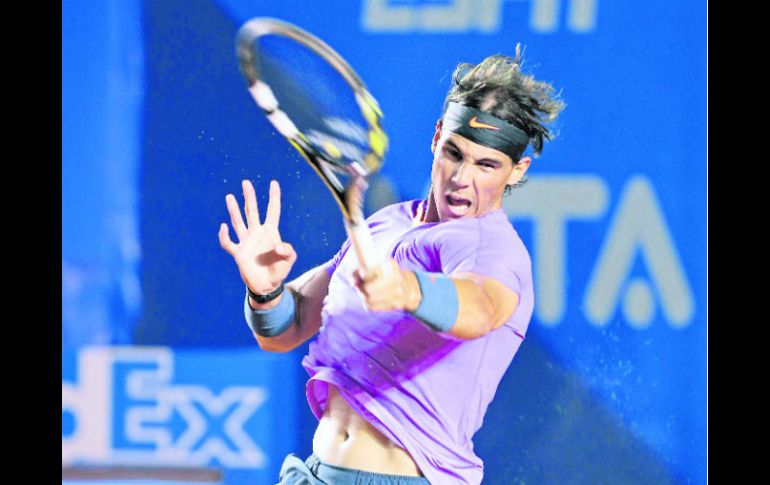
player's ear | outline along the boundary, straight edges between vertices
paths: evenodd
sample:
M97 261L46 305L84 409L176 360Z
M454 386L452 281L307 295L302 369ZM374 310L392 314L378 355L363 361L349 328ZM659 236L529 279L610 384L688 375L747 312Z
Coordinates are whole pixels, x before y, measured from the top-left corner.
M531 156L525 156L513 165L513 169L510 174L507 181L506 185L511 186L515 185L524 175L529 167L531 163Z
M431 149L432 152L435 153L435 149L438 141L440 139L441 133L442 122L440 118L436 124L434 135L432 140Z

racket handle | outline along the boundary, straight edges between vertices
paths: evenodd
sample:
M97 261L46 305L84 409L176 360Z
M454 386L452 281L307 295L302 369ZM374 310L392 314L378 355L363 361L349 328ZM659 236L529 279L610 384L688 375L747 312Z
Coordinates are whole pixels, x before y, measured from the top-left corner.
M351 222L346 220L345 226L353 248L360 266L364 271L368 271L375 267L378 262L375 257L374 245L368 225L363 221L356 223Z

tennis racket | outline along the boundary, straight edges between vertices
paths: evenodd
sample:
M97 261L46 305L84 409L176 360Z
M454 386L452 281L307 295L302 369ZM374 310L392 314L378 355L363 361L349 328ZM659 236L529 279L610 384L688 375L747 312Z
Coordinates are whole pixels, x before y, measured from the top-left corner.
M382 113L377 102L354 71L340 55L324 42L300 28L276 19L260 17L247 21L237 32L236 48L240 69L247 82L249 92L272 124L311 165L333 195L343 215L346 231L362 270L372 269L379 261L373 250L373 244L363 211L364 194L368 186L367 178L381 168L388 141L380 122Z

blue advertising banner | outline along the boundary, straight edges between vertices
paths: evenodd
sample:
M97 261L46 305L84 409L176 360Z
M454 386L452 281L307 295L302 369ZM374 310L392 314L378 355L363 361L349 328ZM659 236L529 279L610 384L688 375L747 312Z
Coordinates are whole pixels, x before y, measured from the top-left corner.
M300 403L304 395L303 382L297 378L299 364L293 356L261 353L247 350L176 350L166 347L117 346L113 347L83 347L79 352L62 355L62 467L107 465L132 467L209 468L221 470L223 483L270 483L278 474L283 457L297 448L299 434L296 406L286 403Z
M127 256L109 268L125 282L141 281L141 297L129 300L142 308L131 337L136 345L171 347L177 363L196 348L248 349L242 358L271 358L258 350L242 318L244 288L232 259L218 246L218 224L228 221L224 198L228 192L241 197L240 181L247 177L255 183L261 210L266 206L268 180L278 179L283 191L282 234L300 253L291 278L330 258L346 238L338 210L315 173L271 127L245 90L234 53L234 32L255 15L276 17L307 29L335 48L356 70L381 105L390 145L382 171L369 188L368 212L391 202L425 197L429 184L432 137L455 66L497 53L512 55L518 42L523 46L525 71L553 84L567 105L556 125L557 135L532 162L528 184L504 199L504 208L532 255L536 302L529 333L496 394L474 443L485 464L485 484L548 483L700 484L706 482L706 172L706 2L695 1L601 2L597 0L333 0L323 1L172 0L140 4L144 75L140 134L126 121L126 138L142 146L134 160L142 175L131 187L137 192L135 220L141 235L141 265L134 275L138 252L114 252ZM90 308L83 289L83 253L75 230L63 233L63 285L73 309ZM313 423L302 394L274 395L274 402L292 403L297 424L292 439L265 454L273 459L289 448L308 453ZM89 335L78 323L89 317L94 326L125 325L125 314L112 309L101 296L100 313L72 312L70 335ZM257 386L270 376L222 373L210 395L220 396L228 386ZM125 431L113 432L119 451L158 446L157 442L128 439ZM305 378L298 364L304 348L291 353L296 370L283 381L300 390ZM177 370L173 386L195 385L183 379L188 363ZM99 239L107 249L119 245L105 230ZM63 183L63 199L82 195ZM116 410L127 415L132 402L124 399ZM168 443L176 443L184 432L168 431ZM269 361L261 365L272 372L282 367ZM97 195L82 202L99 209ZM282 393L276 380L271 392Z

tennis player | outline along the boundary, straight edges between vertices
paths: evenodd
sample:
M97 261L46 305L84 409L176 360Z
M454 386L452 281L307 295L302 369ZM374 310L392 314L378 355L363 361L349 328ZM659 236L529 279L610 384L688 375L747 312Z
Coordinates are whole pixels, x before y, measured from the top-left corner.
M525 337L534 304L530 254L502 209L503 195L524 182L532 158L524 153L529 145L536 156L553 134L547 127L564 107L550 85L522 72L518 47L516 57L492 56L477 65L461 64L456 71L432 140L431 189L426 199L397 203L381 209L367 219L377 252L391 257L368 273L361 272L348 240L331 260L284 285L297 255L292 245L281 240L278 228L281 209L279 184L271 181L265 221L260 221L254 187L244 179L245 223L233 194L225 198L238 243L231 241L226 223L221 225L219 235L222 248L234 257L246 286L245 317L263 351L287 352L316 336L301 364L310 375L306 388L308 402L319 423L313 439L313 454L304 461L292 453L285 459L279 477L281 484L480 484L483 476L483 462L474 452L472 440L504 374Z

